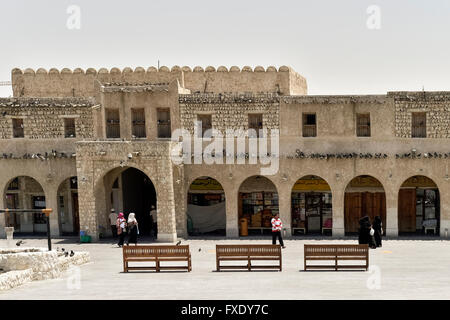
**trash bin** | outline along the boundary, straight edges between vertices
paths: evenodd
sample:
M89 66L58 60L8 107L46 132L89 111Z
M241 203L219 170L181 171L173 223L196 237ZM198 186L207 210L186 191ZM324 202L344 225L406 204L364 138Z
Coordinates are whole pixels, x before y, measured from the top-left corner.
M242 218L241 220L240 218L240 235L243 236L248 236L248 220L246 218Z

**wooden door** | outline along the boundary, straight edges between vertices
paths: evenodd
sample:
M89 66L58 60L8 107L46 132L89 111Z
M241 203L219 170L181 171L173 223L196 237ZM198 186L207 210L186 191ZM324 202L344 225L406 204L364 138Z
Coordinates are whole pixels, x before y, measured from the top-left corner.
M73 217L73 230L76 235L78 235L80 230L79 213L79 212L78 193L72 193L72 203L73 209L72 207Z
M358 232L359 226L359 220L361 216L362 210L362 193L346 193L345 196L344 212L345 217L344 221L345 225L345 232Z
M416 189L400 189L399 193L398 208L398 222L399 232L416 232Z

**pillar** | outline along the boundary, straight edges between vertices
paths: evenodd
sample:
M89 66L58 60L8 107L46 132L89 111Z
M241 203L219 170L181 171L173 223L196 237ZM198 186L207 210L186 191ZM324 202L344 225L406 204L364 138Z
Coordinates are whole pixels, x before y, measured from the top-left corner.
M232 187L227 189L223 186L225 191L226 211L226 238L238 238L239 236L238 206L239 206L238 199L238 192L234 192Z
M398 237L398 200L399 190L389 189L385 189L386 201L386 226L382 226L384 230L385 228L386 236L393 237Z
M341 237L345 236L344 207L345 191L345 187L337 187L333 189L332 198L332 237Z
M291 207L291 194L292 190L291 188L292 184L287 182L282 182L281 185L277 189L278 193L279 205L280 218L283 225L282 235L289 239L292 235L292 231L291 226L292 222Z
M55 186L51 185L46 188L45 192L46 208L50 208L54 211L50 214L50 230L51 236L52 238L59 237L60 235L59 219L58 215L58 211L57 186Z

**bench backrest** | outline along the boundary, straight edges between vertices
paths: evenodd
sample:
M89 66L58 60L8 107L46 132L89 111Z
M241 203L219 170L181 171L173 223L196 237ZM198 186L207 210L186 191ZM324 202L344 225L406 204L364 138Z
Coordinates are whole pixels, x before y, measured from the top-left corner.
M153 245L151 246L123 246L123 253L124 257L156 257L154 256L163 257L168 257L189 256L189 245L181 245L177 246L173 245Z
M369 252L369 248L367 244L350 245L312 245L304 244L304 256L336 256L367 257Z
M219 256L246 256L244 257L251 256L281 256L281 245L216 245L216 255Z

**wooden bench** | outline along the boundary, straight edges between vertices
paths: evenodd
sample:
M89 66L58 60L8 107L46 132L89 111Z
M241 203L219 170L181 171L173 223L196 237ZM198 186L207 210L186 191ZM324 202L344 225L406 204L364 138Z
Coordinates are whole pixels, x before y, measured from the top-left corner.
M367 244L355 245L312 245L304 244L304 270L313 269L333 269L336 271L340 269L365 269L367 272L369 265L369 248ZM329 261L334 261L334 264L320 265L317 264L308 266L307 261L320 261L318 260ZM364 264L352 265L337 263L340 261L349 261L351 260L356 261L360 260L364 261Z
M124 272L128 272L130 270L154 270L157 272L168 269L186 269L188 272L192 270L191 261L191 255L189 249L189 245L150 245L146 246L123 246L123 260ZM155 262L155 266L135 266L131 267L127 264L130 262ZM161 262L173 262L175 261L183 261L187 262L187 265L173 266L161 266Z
M216 263L217 271L224 269L247 269L249 272L253 269L278 269L282 272L282 262L281 245L216 245ZM279 261L278 265L252 265L251 261L266 261L269 260ZM231 266L229 265L225 266L220 264L221 261L246 261L247 265L235 265Z

